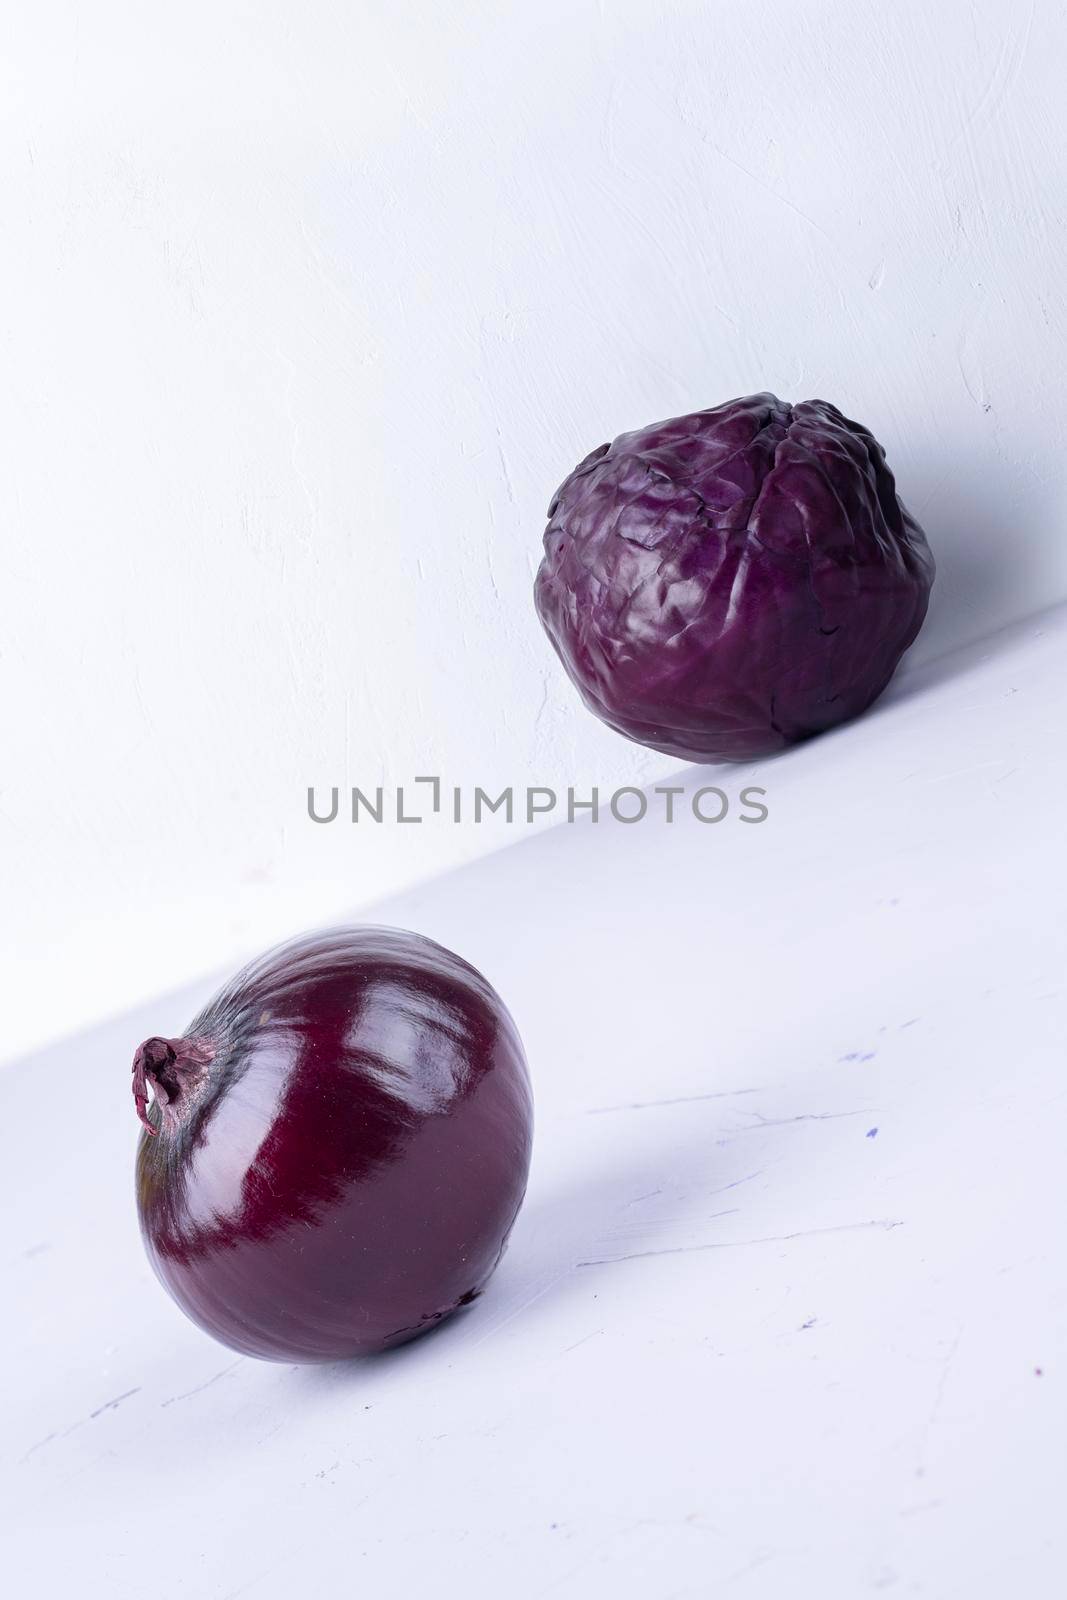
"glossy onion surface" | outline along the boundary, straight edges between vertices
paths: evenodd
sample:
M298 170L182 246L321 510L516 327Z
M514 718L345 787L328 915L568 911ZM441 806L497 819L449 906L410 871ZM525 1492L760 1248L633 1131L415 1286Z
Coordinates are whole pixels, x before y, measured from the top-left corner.
M409 1339L476 1298L499 1260L524 1195L531 1149L532 1107L525 1058L513 1021L489 982L459 957L417 934L387 928L357 927L306 937L274 951L238 975L197 1017L183 1039L150 1038L134 1057L134 1097L145 1125L137 1155L137 1204L147 1252L160 1279L186 1314L215 1337L242 1353L280 1361L315 1361L371 1353Z
M868 431L822 400L790 405L765 392L626 434L590 454L564 482L552 502L535 592L538 613L564 666L588 707L613 728L644 745L690 761L745 760L772 753L859 714L881 693L924 620L935 568L923 532L900 502L882 448Z

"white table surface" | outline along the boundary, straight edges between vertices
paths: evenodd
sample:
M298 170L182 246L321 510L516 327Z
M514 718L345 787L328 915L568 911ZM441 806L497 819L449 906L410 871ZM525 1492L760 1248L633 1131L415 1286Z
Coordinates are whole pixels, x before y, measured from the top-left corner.
M771 816L764 825L564 825L380 908L377 919L415 926L462 951L495 981L520 1022L537 1087L538 1129L530 1191L507 1256L483 1301L433 1335L381 1361L299 1369L237 1359L184 1321L153 1280L137 1235L131 1172L137 1129L129 1094L130 1055L145 1033L178 1031L206 991L186 992L51 1049L0 1074L5 1302L2 1512L12 1593L323 1600L448 1592L551 1597L851 1596L878 1591L973 1599L1062 1594L1067 1373L1067 1270L1064 1253L1064 718L1067 616L1061 609L902 677L882 706L860 723L753 771L688 769L680 783L764 784Z

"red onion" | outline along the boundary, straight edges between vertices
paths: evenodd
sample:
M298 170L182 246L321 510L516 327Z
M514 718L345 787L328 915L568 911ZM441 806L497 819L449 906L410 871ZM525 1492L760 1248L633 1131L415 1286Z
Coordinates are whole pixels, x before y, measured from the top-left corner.
M135 1053L133 1095L144 1128L137 1155L137 1200L142 1232L152 1266L176 1302L202 1328L241 1353L282 1361L320 1361L374 1352L407 1341L477 1297L500 1259L524 1195L531 1149L532 1106L524 1053L511 1017L490 984L461 958L419 935L392 928L361 927L308 936L272 952L240 973L198 1016L182 1039L149 1038Z

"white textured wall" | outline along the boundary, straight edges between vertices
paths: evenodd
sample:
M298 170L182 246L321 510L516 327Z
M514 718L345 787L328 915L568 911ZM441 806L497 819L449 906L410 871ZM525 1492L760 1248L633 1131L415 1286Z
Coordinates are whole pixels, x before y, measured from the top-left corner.
M1056 0L966 4L542 0L542 4L286 3L7 3L0 74L0 409L0 674L4 1029L0 1053L17 1051L504 841L503 827L316 828L304 818L306 784L397 782L434 770L462 783L645 781L671 764L627 745L583 714L542 639L529 599L548 494L579 456L621 429L757 388L831 399L877 431L941 562L935 610L915 653L931 654L1067 593L1062 375L1065 367L1064 121L1060 107L1067 24Z

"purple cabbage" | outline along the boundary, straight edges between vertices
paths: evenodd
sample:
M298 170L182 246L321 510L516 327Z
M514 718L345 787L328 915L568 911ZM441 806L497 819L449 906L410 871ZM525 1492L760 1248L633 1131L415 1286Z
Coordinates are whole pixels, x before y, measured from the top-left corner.
M590 453L567 478L552 501L535 591L537 609L550 640L587 706L607 724L641 744L694 762L763 757L860 714L880 695L924 620L935 567L923 531L900 502L883 450L869 431L821 399L790 405L764 392L630 432Z

